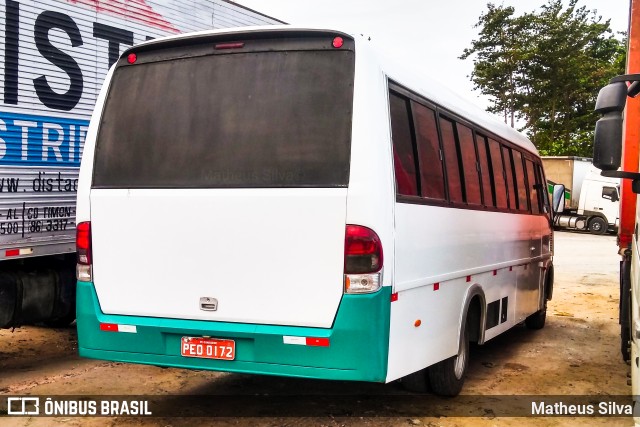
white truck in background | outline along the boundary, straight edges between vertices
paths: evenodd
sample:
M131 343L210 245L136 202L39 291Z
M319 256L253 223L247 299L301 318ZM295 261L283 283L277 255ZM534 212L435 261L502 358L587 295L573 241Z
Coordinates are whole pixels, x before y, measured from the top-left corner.
M588 231L594 234L603 234L607 232L617 232L619 221L620 180L616 178L601 177L599 169L591 166L582 181L581 185L571 192L571 203L568 207L565 195L565 189L563 184L554 184L553 189L554 226L558 228L564 228Z
M16 327L26 323L43 322L59 326L71 323L75 317L75 272L76 194L80 161L90 117L100 88L109 68L126 48L143 41L168 35L199 30L284 23L227 0L44 0L40 1L2 0L0 4L1 37L0 50L0 249L0 328ZM117 227L118 219L114 217L113 226Z

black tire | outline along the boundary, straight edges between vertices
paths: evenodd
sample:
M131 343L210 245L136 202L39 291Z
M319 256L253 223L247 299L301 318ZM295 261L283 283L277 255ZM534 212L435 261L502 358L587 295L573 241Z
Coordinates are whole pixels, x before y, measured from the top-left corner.
M553 275L553 270L550 270L548 274L545 277L545 281L543 291L543 297L544 299L542 308L525 319L525 325L528 329L537 330L544 328L546 322L547 304L550 294L552 285Z
M401 379L401 383L402 387L408 391L416 393L427 393L430 391L428 375L427 369L426 368L419 371L413 373L406 376Z
M70 326L74 322L76 318L76 313L74 308L66 315L60 318L45 321L44 324L50 327L58 328L62 328Z
M444 360L428 368L427 369L430 387L433 393L440 396L453 397L458 395L462 389L469 361L469 329L466 324L462 333L462 340L459 351L457 355Z
M591 219L588 226L588 230L593 234L600 235L605 234L608 228L608 225L605 220L599 217L596 217Z
M542 309L534 313L525 319L525 324L527 328L534 330L538 330L544 328L546 321L547 303L546 296L545 299L544 304Z

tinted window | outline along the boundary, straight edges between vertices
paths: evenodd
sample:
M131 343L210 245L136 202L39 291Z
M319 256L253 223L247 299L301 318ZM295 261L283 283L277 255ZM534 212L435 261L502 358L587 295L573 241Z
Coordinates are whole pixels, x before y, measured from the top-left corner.
M390 105L391 119L395 174L397 187L397 194L404 195L417 196L418 194L416 167L411 131L411 126L408 107L409 107L408 100L394 93L390 93Z
M536 173L533 162L527 159L525 162L526 163L527 179L528 184L530 201L531 211L534 214L539 214L541 211L541 191L543 191L541 185L540 180Z
M473 135L471 129L458 123L457 128L465 182L466 201L470 204L477 205L481 205L481 194L479 176L477 166L477 162L476 153Z
M615 187L608 187L604 186L602 190L602 197L607 199L609 200L616 201L619 199L618 196L617 191Z
M314 51L298 50L207 55L122 66L116 68L100 126L95 155L94 186L110 188L186 188L267 187L344 187L348 185L354 77L354 53L348 50Z
M442 137L442 142L445 160L450 201L455 202L463 202L462 186L459 167L458 158L457 147L454 130L454 123L444 118L440 118L440 122Z
M549 199L549 192L545 178L542 168L539 164L536 164L536 167L541 185L540 195L542 196L542 212L546 213L551 219L551 211Z
M514 177L515 173L513 169L513 161L511 153L511 149L503 146L502 149L505 169L505 173L506 177L509 196L509 207L512 209L518 209L518 199L516 193L514 182Z
M516 184L516 188L518 200L518 210L525 211L529 210L528 206L526 182L524 173L524 169L522 156L520 152L516 150L512 150L514 166Z
M476 133L476 139L478 152L478 156L484 199L484 204L487 206L495 206L495 202L491 185L491 179L490 160L488 156L486 137Z
M446 198L443 169L435 115L434 111L418 103L411 102L413 109L420 169L421 187L423 197L441 200Z
M496 140L488 139L489 144L491 163L495 187L496 205L499 208L504 209L508 207L507 194L507 188L505 180L505 175L500 145Z

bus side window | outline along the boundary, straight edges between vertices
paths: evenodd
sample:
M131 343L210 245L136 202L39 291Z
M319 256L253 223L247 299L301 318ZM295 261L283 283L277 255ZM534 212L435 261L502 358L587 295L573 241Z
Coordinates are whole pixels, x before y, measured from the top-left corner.
M527 193L522 154L516 149L512 150L514 166L515 175L516 189L517 193L519 210L522 211L529 211L528 204Z
M450 201L456 203L461 203L464 201L463 196L462 182L460 172L458 157L458 152L455 135L454 123L447 119L440 117L440 124L442 139L442 144L444 152Z
M390 91L390 107L393 149L395 175L398 195L419 196L417 179L416 166L410 121L408 100Z
M490 159L488 156L487 142L486 137L480 134L476 133L476 139L478 155L482 185L484 205L488 207L495 207L495 196L494 191L492 188L491 180Z
M551 221L551 210L549 198L549 194L544 174L541 166L538 163L536 166L538 179L540 184L540 194L542 201L542 210L549 218Z
M508 209L508 191L505 179L506 174L504 168L500 145L496 140L488 139L489 145L491 161L491 165L493 174L495 189L496 207L502 209Z
M505 174L507 182L509 195L509 206L512 211L518 210L518 199L516 193L515 180L514 178L515 174L513 166L513 161L510 148L502 145L502 150L505 168Z
M439 200L446 200L445 186L443 164L436 122L435 111L411 100L415 127L418 156L419 162L420 178L422 197Z
M526 166L527 178L529 193L529 197L531 208L531 213L535 215L541 213L541 204L540 195L541 187L540 180L535 171L533 162L531 160L525 159Z
M464 125L457 123L457 131L464 178L465 182L465 187L466 203L473 205L482 205L480 183L478 169L476 152L472 130Z

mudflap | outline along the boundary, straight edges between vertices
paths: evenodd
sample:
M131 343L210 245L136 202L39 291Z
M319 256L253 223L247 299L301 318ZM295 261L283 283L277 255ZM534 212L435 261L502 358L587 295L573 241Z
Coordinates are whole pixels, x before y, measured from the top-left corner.
M37 259L6 263L0 271L0 328L10 328L32 323L43 322L50 322L56 326L71 323L75 317L75 263L72 255L44 260Z

